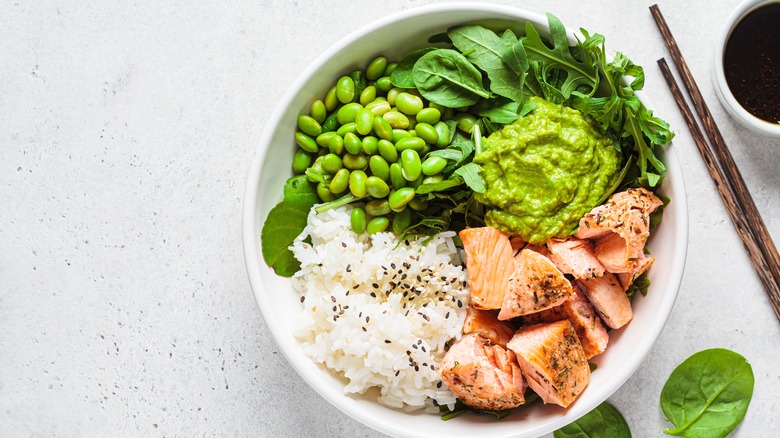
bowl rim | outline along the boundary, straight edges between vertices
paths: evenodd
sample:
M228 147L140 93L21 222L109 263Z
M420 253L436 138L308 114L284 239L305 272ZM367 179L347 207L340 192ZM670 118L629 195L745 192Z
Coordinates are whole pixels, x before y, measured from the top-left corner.
M736 99L730 89L726 80L724 66L724 56L727 43L733 31L743 18L755 10L772 3L780 4L780 0L745 0L734 9L723 24L716 42L715 53L713 60L713 77L716 93L720 102L732 116L744 126L755 132L766 135L780 137L780 123L772 123L759 118L747 111Z
M282 344L277 340L283 338L279 315L274 313L265 294L260 269L264 262L257 248L261 223L256 223L260 206L258 202L262 183L261 172L275 129L283 117L286 109L302 87L323 65L328 59L358 39L378 29L418 15L453 12L486 12L512 16L521 19L546 22L546 16L522 8L488 3L463 2L432 4L403 10L371 22L344 36L328 48L304 69L286 91L266 123L250 168L243 200L242 224L243 234L243 249L247 272L255 299L266 325L279 349L293 368L319 395L348 416L376 430L396 436L428 437L419 431L410 431L398 425L384 423L359 410L353 411L344 406L343 393L335 395L327 391L305 374L303 368L292 360L294 346ZM634 350L639 351L620 367L620 372L613 376L615 384L590 388L591 398L599 402L586 409L584 404L574 404L554 420L525 431L537 435L552 432L586 414L613 394L632 376L643 361L663 330L678 296L687 256L688 224L687 200L682 170L671 142L665 149L665 163L667 167L667 174L675 177L665 179L664 184L670 187L667 191L675 193L676 214L673 218L679 239L674 242L673 258L669 278L669 290L665 290L657 312L658 316L648 328L646 335L636 342ZM650 107L649 99L640 90L636 95ZM493 436L500 437L516 436L514 433ZM575 35L567 25L568 36Z

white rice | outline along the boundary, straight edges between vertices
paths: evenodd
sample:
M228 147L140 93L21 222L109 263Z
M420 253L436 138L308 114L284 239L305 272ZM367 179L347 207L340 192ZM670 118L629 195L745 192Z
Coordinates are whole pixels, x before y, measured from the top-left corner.
M390 407L413 411L423 408L430 412L438 412L435 404L453 406L456 397L441 380L438 369L447 341L460 337L469 295L466 275L452 239L453 232L440 233L426 244L416 240L399 242L393 233L355 235L350 226L350 207L343 207L318 214L310 213L307 227L291 248L303 267L293 278L294 287L302 296L303 309L296 322L296 336L301 341L304 352L313 360L323 364L350 381L344 388L345 393L362 393L371 388L379 388L379 402ZM308 235L312 244L304 243Z

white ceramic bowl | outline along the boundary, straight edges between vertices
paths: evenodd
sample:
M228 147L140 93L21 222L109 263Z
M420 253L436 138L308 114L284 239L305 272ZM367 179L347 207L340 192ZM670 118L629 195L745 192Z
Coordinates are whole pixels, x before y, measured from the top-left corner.
M371 427L391 435L415 437L529 437L551 432L589 412L613 393L631 376L652 346L665 324L675 301L683 273L687 244L687 210L681 170L673 150L667 151L665 159L670 171L663 185L663 192L672 199L663 221L650 242L650 247L657 260L650 273L652 284L647 297L637 296L634 302L635 319L623 329L611 332L610 344L605 353L595 358L598 368L592 375L590 385L568 409L538 404L516 412L501 421L474 415L463 415L445 422L436 415L418 414L412 415L384 407L368 396L352 396L343 394L344 382L307 358L293 335L292 318L302 308L288 280L277 276L264 264L261 253L260 230L269 210L281 200L284 181L291 175L290 165L294 150L293 136L298 114L307 109L312 100L321 97L339 76L362 67L380 53L396 60L408 51L426 46L427 38L454 25L471 22L514 28L521 35L524 22L530 21L539 29L546 28L546 17L515 8L490 4L455 3L435 5L407 10L372 23L345 37L320 56L301 74L278 105L267 125L249 174L244 202L243 224L245 260L252 288L266 324L286 358L306 382L324 398L345 413Z
M726 81L723 62L726 45L735 27L745 16L764 5L778 2L778 0L746 0L734 10L725 22L717 40L713 66L716 93L721 103L735 119L746 127L758 133L776 137L780 137L780 124L770 123L753 115L740 105L732 93Z

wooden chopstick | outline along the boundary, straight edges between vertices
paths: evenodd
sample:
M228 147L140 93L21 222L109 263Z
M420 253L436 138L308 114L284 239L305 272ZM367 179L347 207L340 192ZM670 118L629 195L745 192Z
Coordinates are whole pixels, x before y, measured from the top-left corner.
M661 58L658 63L663 75L688 126L709 172L716 185L717 189L731 219L765 288L769 293L770 303L776 315L780 320L780 300L773 299L773 297L780 297L780 284L774 281L763 255L746 219L731 192L722 170L715 160L714 156L705 139L701 129L694 118L693 114L684 97L665 59Z
M739 215L744 217L745 227L761 257L751 254L751 260L762 279L776 316L780 319L780 255L762 218L735 162L712 116L668 26L657 5L652 5L650 10L658 27L702 123L712 146L706 150L717 157L718 162L725 180L721 182L729 188ZM751 246L743 240L750 254ZM771 278L771 282L764 281L764 277ZM735 225L740 231L740 227L735 221Z

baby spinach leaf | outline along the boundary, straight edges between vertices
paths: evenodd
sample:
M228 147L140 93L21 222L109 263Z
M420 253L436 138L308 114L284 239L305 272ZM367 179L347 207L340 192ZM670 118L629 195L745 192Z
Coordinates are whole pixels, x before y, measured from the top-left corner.
M436 49L431 47L410 52L405 55L398 64L396 68L390 76L391 82L395 87L404 88L414 88L415 86L413 75L413 68L416 62L425 54Z
M480 97L489 98L490 94L483 86L481 73L462 55L455 50L447 49L437 49L423 55L413 66L413 76L415 85L423 97L430 101L449 108L458 108L473 105Z
M500 124L510 124L520 117L519 113L521 109L521 103L504 98L496 98L494 99L488 99L480 100L478 103L471 107L471 111L483 117L487 118L490 122Z
M283 200L271 209L263 225L261 236L262 255L266 263L280 276L290 277L300 269L300 263L288 248L306 227L308 214L312 206L319 201L315 185L308 181L305 175L299 175L291 178L285 183Z
M675 427L664 429L665 434L688 437L725 437L742 421L752 397L754 385L753 369L744 357L728 349L716 348L701 351L689 357L672 372L660 395L660 404L664 414Z
M631 438L630 428L623 417L618 410L608 403L604 402L595 409L574 422L554 432L554 438L586 438L590 437L607 438Z

